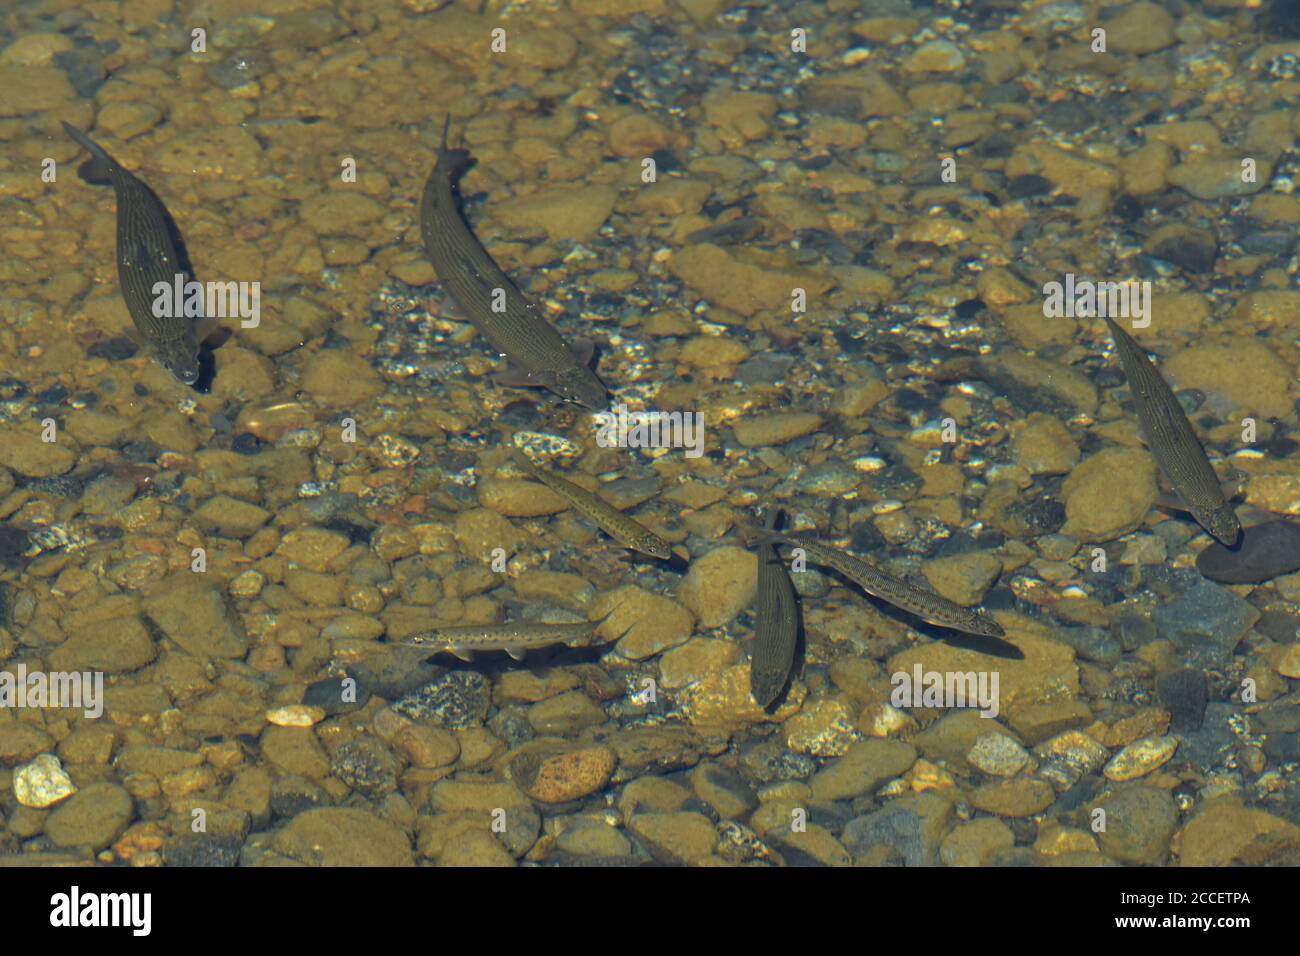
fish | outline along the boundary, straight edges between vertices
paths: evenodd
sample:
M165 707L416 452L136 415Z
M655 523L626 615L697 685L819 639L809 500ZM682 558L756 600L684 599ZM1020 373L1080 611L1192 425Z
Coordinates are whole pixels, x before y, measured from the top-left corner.
M154 314L155 285L161 282L173 289L179 274L183 285L190 276L178 248L176 226L159 198L141 180L121 167L107 152L76 127L64 121L63 128L74 141L92 155L90 160L80 168L84 180L97 184L111 183L115 191L117 211L117 257L119 285L132 321L151 356L181 384L194 385L200 375L198 326L192 316L185 316L178 302L173 309L177 314L159 317Z
M448 149L449 114L435 164L424 188L419 213L421 232L426 253L440 281L482 336L527 376L524 384L545 387L560 397L596 411L608 409L608 393L604 384L543 315L538 306L521 292L492 259L465 222L458 205L456 183L473 162L467 149ZM504 293L504 311L494 313L491 302L497 289Z
M1148 446L1160 469L1178 497L1201 526L1226 547L1234 547L1241 534L1241 525L1234 511L1225 498L1218 478L1191 424L1172 390L1135 340L1108 316L1103 316L1110 329Z
M964 607L934 592L918 587L883 570L869 561L805 536L744 525L742 529L751 540L774 541L802 548L811 562L836 569L871 594L934 625L974 635L1003 638L1006 631L986 612Z
M522 622L498 624L441 627L394 642L402 646L422 648L434 653L447 652L466 662L472 662L475 652L504 651L515 661L523 660L528 650L560 644L570 647L587 647L599 643L597 632L600 621L565 624Z
M773 543L768 541L760 544L758 552L757 602L751 658L751 694L760 707L765 708L775 701L789 678L794 661L798 631L797 609L793 584L785 565ZM780 510L774 510L767 520L766 530L773 530L780 516Z
M519 447L512 447L514 460L531 476L544 484L563 498L577 511L596 524L599 528L624 547L659 559L672 560L673 554L670 545L663 538L613 507L595 494L537 465Z

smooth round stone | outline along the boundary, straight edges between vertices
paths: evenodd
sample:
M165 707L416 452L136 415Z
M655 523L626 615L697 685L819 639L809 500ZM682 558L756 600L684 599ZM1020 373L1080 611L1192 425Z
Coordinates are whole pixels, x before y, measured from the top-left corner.
M324 709L316 706L296 705L289 705L269 710L266 715L267 721L274 725L284 727L311 727L325 718L326 714Z
M1112 758L1102 771L1107 779L1118 782L1132 780L1150 773L1168 761L1173 755L1178 746L1178 738L1171 736L1145 738L1127 746Z
M1232 550L1216 542L1199 554L1195 566L1206 577L1219 583L1260 583L1300 569L1300 525L1280 519L1244 529L1243 539L1238 549Z

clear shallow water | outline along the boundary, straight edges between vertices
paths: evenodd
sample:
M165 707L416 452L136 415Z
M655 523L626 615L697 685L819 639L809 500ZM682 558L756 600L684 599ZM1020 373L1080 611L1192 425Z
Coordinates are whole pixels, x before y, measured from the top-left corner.
M1297 30L1285 4L1258 13L1193 5L979 4L979 10L901 3L810 7L584 0L487 10L419 3L288 3L130 4L93 14L23 3L0 19L0 195L5 208L0 393L4 668L23 689L0 714L0 846L14 863L96 860L107 865L699 862L947 865L1288 863L1300 842L1294 785L1297 598L1292 539L1266 549L1252 582L1210 581L1196 561L1211 539L1188 517L1155 504L1160 484L1103 320L1047 314L1048 283L1149 281L1149 327L1134 330L1182 401L1248 527L1295 514L1298 482L1295 137ZM460 183L465 216L493 257L563 334L597 341L596 372L626 408L699 415L703 452L601 446L589 412L492 380L501 364L442 288L422 249L416 212L445 114L478 163ZM199 280L260 284L256 327L228 317L209 341L199 388L182 387L139 347L117 284L113 193L82 181L62 120L84 129L158 194L177 223ZM757 561L734 528L779 503L790 526L852 550L960 604L989 610L1007 634L996 646L921 623L813 564L792 575L803 626L791 684L768 713L749 694ZM394 644L438 625L601 620L599 647L428 659ZM529 483L505 450L522 444L671 542L673 563L635 556ZM39 707L31 675L89 674L78 707ZM934 682L981 699L925 698ZM1101 23L1108 53L1088 48Z

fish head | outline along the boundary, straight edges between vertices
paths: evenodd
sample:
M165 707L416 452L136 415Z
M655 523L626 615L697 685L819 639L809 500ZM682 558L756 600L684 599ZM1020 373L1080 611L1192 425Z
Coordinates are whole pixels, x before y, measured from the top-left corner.
M398 642L405 646L421 648L431 652L447 651L451 649L451 642L434 631L410 635Z
M664 560L671 560L674 556L669 544L655 534L648 533L639 537L635 544L637 550Z
M1235 547L1241 535L1241 525L1233 509L1227 505L1199 512L1194 514L1200 524L1216 539L1226 547L1231 548Z
M192 341L181 340L180 342L166 344L155 348L155 356L160 365L183 385L193 385L200 376L199 350L197 344Z
M608 407L608 392L597 376L583 365L554 374L554 380L545 384L561 396L594 411L605 411Z
M997 638L1005 638L1005 631L1002 627L993 617L983 610L979 610L974 613L975 626L973 631L982 636Z

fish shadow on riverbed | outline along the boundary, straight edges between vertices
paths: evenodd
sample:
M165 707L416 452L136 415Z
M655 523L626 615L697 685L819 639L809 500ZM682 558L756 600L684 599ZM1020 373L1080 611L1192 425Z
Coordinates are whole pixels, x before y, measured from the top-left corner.
M192 387L195 391L209 395L215 376L215 350L219 348L233 336L233 332L229 329L216 324L216 320L205 320L200 320L200 339L198 356L199 368L199 375ZM204 326L211 326L211 330L203 334Z
M677 573L684 574L689 570L689 563L679 554L675 551L671 551L671 557L664 559L660 559L648 558L650 561Z
M612 643L572 648L560 644L528 649L523 660L514 660L506 651L475 651L472 661L463 661L448 651L412 647L398 644L393 646L411 655L417 666L436 668L443 672L454 671L474 671L489 677L515 670L541 670L553 667L598 662L601 656L612 647Z
M923 622L919 625L912 625L919 631L955 648L971 651L1003 659L1014 660L1023 660L1025 655L1019 648L1007 641L997 638L980 635L972 635L932 626Z
M204 394L210 393L212 384L215 377L215 359L213 355L211 346L201 343L198 355L199 375L191 387L197 392Z

